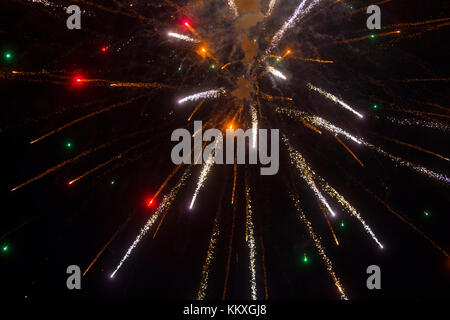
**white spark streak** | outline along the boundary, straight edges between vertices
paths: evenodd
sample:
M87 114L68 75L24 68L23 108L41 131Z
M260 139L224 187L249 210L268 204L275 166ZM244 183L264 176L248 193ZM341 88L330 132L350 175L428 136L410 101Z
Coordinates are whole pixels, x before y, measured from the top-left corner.
M198 40L185 35L180 34L171 32L168 32L168 36L171 37L176 38L180 40L184 40L185 41L195 43L199 43L200 41Z
M178 104L182 104L189 101L196 101L202 99L213 98L217 98L226 93L226 92L224 88L220 88L220 89L211 90L194 94L195 95L188 96L178 101Z
M319 88L312 85L313 84L308 83L308 87L312 90L313 90L319 93L328 99L340 105L344 108L350 111L358 116L358 117L363 118L364 116L360 113L355 110L347 104L335 96Z

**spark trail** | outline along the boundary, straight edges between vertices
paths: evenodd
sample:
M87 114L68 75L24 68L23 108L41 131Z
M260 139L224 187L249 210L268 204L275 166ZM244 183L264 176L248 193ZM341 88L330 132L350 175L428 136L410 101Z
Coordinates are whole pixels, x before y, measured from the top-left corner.
M200 175L197 184L195 191L190 204L190 209L193 209L196 199L203 185L207 178L207 176L209 172L214 164L214 156L213 152L211 152L204 164ZM218 139L214 145L214 149L219 145L219 141L221 144L221 139Z
M253 220L253 213L249 186L246 180L246 207L247 217L246 221L247 229L247 242L249 249L250 261L250 265L249 267L251 275L251 282L250 280L251 288L251 294L252 300L257 300L256 275L256 247L255 234Z
M300 203L296 196L291 194L291 198L294 203L296 210L298 215L310 237L313 241L315 246L325 265L328 272L332 278L334 283L338 290L341 296L341 299L348 300L343 287L340 282L333 269L332 263L326 254L324 249L319 238L315 233L311 223L307 218L304 213L300 205Z
M204 300L206 296L206 291L208 287L209 274L211 266L215 258L215 253L217 241L220 232L219 229L219 218L220 208L215 219L213 228L210 239L209 245L202 272L202 276L199 290L197 296L197 300Z
M344 108L358 116L359 118L363 118L364 116L360 113L355 110L343 101L338 98L335 96L309 83L308 82L308 87L312 90L317 92L324 96L326 98L340 105Z
M195 100L217 98L226 93L225 89L224 88L220 88L220 89L211 90L203 92L198 93L178 100L178 104L182 104L186 102L197 101Z
M129 258L132 252L138 245L148 231L157 220L164 211L169 209L171 205L178 193L181 188L185 183L186 179L190 176L190 169L188 168L184 173L180 180L174 188L164 197L155 213L150 217L136 238L132 245L131 245L122 259L110 276L110 278L114 278L115 275L122 266L125 261Z
M199 40L192 38L191 37L176 33L170 32L168 32L168 36L174 38L181 40L187 41L188 42L197 43L201 42Z

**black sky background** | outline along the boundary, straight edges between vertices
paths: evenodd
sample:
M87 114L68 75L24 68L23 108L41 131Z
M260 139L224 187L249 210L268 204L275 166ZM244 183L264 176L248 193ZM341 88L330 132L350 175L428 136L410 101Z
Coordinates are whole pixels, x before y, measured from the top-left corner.
M174 203L155 240L151 230L112 281L109 276L153 211L145 205L173 168L170 158L170 135L173 129L186 126L186 115L192 109L180 110L175 105L178 90L146 91L139 89L114 89L69 83L63 85L0 78L2 174L0 185L2 221L0 225L1 245L8 245L8 252L0 254L2 296L20 298L133 298L194 299L198 290L202 268L215 215L221 209L223 224L207 297L220 300L222 294L232 211L230 203L233 174L232 166L219 166L212 171L192 213L187 208L201 168L196 168ZM390 213L354 181L364 184L447 251L449 247L448 186L396 165L368 150L351 146L366 165L362 169L331 136L317 140L308 130L292 120L277 118L260 122L267 129L276 124L306 156L313 168L352 203L384 244L385 250L379 250L357 221L340 211L334 227L341 244L337 248L314 197L289 163L285 151L281 152L280 173L274 177L260 176L258 167L249 168L257 234L263 234L267 269L269 299L339 299L336 289L291 205L288 191L299 192L307 216L321 238L337 274L351 299L413 299L448 298L450 260ZM394 83L393 79L449 77L449 27L429 32L413 39L392 43L382 38L344 46L326 46L330 39L343 39L360 29L366 35L364 13L341 19L342 10L337 10L335 19L330 12L319 15L314 25L289 33L287 43L313 43L323 55L336 61L333 71L324 66L282 62L292 75L292 87L286 92L310 112L327 113L339 123L392 153L446 175L450 174L447 162L388 142L381 135L407 141L448 156L449 138L444 131L421 128L396 126L382 118L395 105L419 109L417 101L429 101L449 107L448 82L410 84ZM188 61L177 57L181 49L155 36L153 28L137 20L92 9L83 18L81 31L66 30L64 12L50 15L44 7L22 1L1 1L0 52L13 52L13 59L0 63L3 74L12 71L66 70L70 75L136 82L155 81L179 85L179 90L195 90L217 80L207 65L190 77ZM244 167L240 167L235 235L227 298L250 299L248 249L245 243ZM450 5L444 1L395 1L382 6L383 25L447 17ZM352 118L340 119L331 111L323 111L324 99L308 91L303 84L310 81L339 94L372 117L364 126L352 126ZM123 139L110 147L85 158L15 192L9 189L52 166L93 147L117 138ZM37 144L29 145L31 140L84 114L142 94L146 95L130 105L77 124ZM83 271L120 226L121 231L83 280L80 292L66 289L66 267L76 263ZM133 145L150 138L155 140L70 187L67 182ZM372 264L380 265L382 272L382 291L369 291L366 287L366 267ZM146 14L176 25L184 18L170 10L137 6ZM263 298L263 279L259 254L257 264L258 297ZM288 17L295 3L290 1L278 14ZM367 79L380 79L388 81L382 90ZM371 4L366 1L349 1L356 9ZM301 262L305 252L312 259L308 265ZM280 24L275 21L267 33L272 34ZM198 117L208 117L210 110L201 110ZM112 46L106 55L99 49L106 45ZM129 138L122 138L135 131L142 131ZM337 224L343 220L347 226L341 229ZM321 44L319 34L328 34ZM185 71L176 72L181 62ZM375 102L381 107L376 110L371 109ZM69 141L74 145L69 149L64 146ZM424 210L432 214L425 218ZM70 108L56 115L64 107Z

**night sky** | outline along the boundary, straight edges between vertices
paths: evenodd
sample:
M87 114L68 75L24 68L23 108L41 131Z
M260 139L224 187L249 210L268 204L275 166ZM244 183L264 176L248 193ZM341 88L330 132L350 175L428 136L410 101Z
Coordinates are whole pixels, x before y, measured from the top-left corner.
M0 246L0 282L3 296L21 299L45 298L196 299L215 217L219 217L219 231L205 298L222 300L234 211L235 220L226 299L251 299L249 246L246 240L246 213L245 178L250 186L256 244L256 283L258 299L265 299L264 267L267 275L268 299L337 300L341 297L294 207L290 195L298 195L302 208L318 236L349 299L424 299L449 298L450 260L444 253L450 250L449 180L437 180L395 163L378 153L340 137L363 164L363 168L328 130L319 135L298 121L275 112L276 107L287 107L318 116L398 157L448 177L450 99L448 81L450 73L449 20L430 22L450 16L450 2L394 0L381 4L383 29L370 31L366 27L365 7L377 1L322 1L286 33L272 53L281 57L288 48L294 56L269 62L289 78L284 82L265 72L258 62L274 35L295 10L299 0L280 0L269 19L259 19L270 1L236 1L240 14L256 25L240 32L245 23L234 16L226 1L140 1L43 1L7 0L0 3L0 90L1 104L0 139L2 155ZM193 118L218 128L240 114L235 123L244 130L252 126L248 107L258 97L261 103L260 128L280 129L318 175L322 177L354 206L385 247L381 250L356 219L352 217L333 199L323 192L338 217L329 218L340 245L335 242L317 197L291 162L286 148L280 142L280 170L276 176L260 176L259 165L238 165L234 206L231 202L234 174L233 165L213 165L192 211L188 208L203 166L195 166L167 212L155 238L158 219L114 277L110 276L148 219L155 213L163 198L177 184L187 166L176 173L151 206L146 205L175 167L169 155L174 144L170 139L173 129L194 127L188 118L200 100L179 106L177 99L216 87L236 90L240 76L249 74L250 64L260 89L259 96L253 87L247 100L231 95L205 101ZM195 45L167 37L167 30L195 37L183 24L188 21L208 45L217 60L197 54ZM83 273L106 244L104 251L82 279L82 290L67 290L67 266L78 265ZM332 93L365 115L363 121L307 87L308 82ZM67 30L65 6L76 3L82 10L82 30ZM381 290L367 290L367 266L378 265L381 269ZM80 121L30 145L33 140L93 112L123 102L127 104ZM92 152L15 191L11 189L57 165L88 151ZM110 83L161 83L171 88L113 87ZM243 39L255 39L253 50L243 48ZM70 181L115 158L71 185ZM294 57L334 61L327 63L299 60ZM412 226L443 248L438 249ZM403 217L409 225L393 214L388 207ZM400 33L377 36L398 29ZM401 23L425 23L390 27ZM261 92L275 98L262 99ZM410 145L434 152L428 154ZM227 69L218 68L232 61Z

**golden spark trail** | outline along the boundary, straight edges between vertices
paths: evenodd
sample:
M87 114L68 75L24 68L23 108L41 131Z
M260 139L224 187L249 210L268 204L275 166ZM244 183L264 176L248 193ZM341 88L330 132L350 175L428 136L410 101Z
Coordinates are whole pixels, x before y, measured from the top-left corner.
M237 153L235 154L234 167L234 175L233 184L232 193L231 204L234 204L235 194L236 187L237 173Z
M199 109L205 101L205 99L203 99L197 106L193 111L190 116L189 115L188 121L192 121L191 120L194 115Z
M257 112L253 104L250 104L250 113L252 121L252 148L255 149L256 149L257 145L258 125L258 121Z
M181 99L177 103L182 104L186 102L195 101L201 99L207 99L217 98L226 93L226 92L224 88L220 88L220 89L211 90L203 92L198 93Z
M219 220L220 210L218 210L214 223L213 229L211 235L209 244L205 261L203 266L202 275L200 286L197 296L197 300L204 300L206 296L206 291L208 286L209 274L210 269L213 262L215 258L215 253L217 241L218 236L220 232L219 229Z
M251 288L251 294L252 300L257 300L256 275L256 245L254 228L253 221L253 216L252 205L250 195L250 189L246 180L246 207L247 217L246 221L248 234L246 243L247 242L249 249L250 260L250 264L249 268L251 273L251 282L250 280Z
M332 234L334 238L336 245L340 246L339 245L339 242L337 238L333 228L331 224L327 214L326 211L321 204L319 204L321 212L322 212L326 220Z
M190 174L190 169L188 168L184 173L177 185L164 197L155 213L149 218L147 222L141 230L133 243L129 248L126 253L113 272L110 276L110 278L113 278L117 272L122 266L123 264L128 258L136 247L146 234L150 228L156 221L159 217L161 213L170 207L173 201L181 188Z
M82 179L92 173L106 166L116 160L120 158L119 156L116 156L112 158L90 170L78 177L70 181L68 184L71 185L76 182Z
M94 259L84 272L83 275L84 277L90 269L95 263L104 251L116 237L118 234L129 221L131 217L127 217L129 218L120 226L119 227L113 235L101 250Z
M380 136L387 140L393 142L397 144L406 146L423 152L437 157L442 159L446 161L449 161L449 159L441 155L423 148L404 142L391 138L384 136Z
M325 60L310 58L304 58L293 55L290 57L293 59L302 60L300 61L314 62L327 64L331 64L335 62L331 60Z
M34 140L29 143L33 144L42 140L71 126L80 122L88 119L100 114L114 109L120 107L128 105L138 100L143 97L145 96L143 95L137 97L120 103L114 104L100 110L96 111L84 116L70 122Z
M148 206L149 205L151 205L155 199L156 199L159 194L164 188L167 184L172 178L179 170L183 165L184 164L180 164L172 171L159 188L155 194L149 202Z
M149 139L141 143L131 147L123 152L122 152L110 159L90 170L78 177L70 181L68 184L71 185L76 182L84 178L94 172L102 168L115 161L116 160L120 159L127 154L132 151L152 141L154 139Z
M399 34L402 32L399 30L395 30L397 31L392 31L383 33L379 33L375 35L367 35L355 38L344 40L337 41L330 43L333 44L342 44L356 42L364 40L371 38L375 38L384 37L394 34Z
M329 122L319 117L315 116L310 116L303 112L293 109L285 108L281 108L277 107L274 111L279 113L284 114L294 119L297 119L301 121L307 121L317 126L335 134L336 135L340 134L353 141L359 144L363 143L361 139L353 136L347 132L340 128L335 126Z
M336 140L349 152L362 167L364 167L364 165L359 159L351 150L338 136L335 136Z
M230 64L231 66L231 62L229 62L227 63L221 67L221 71L222 70L226 69Z
M304 226L310 237L313 241L315 246L325 265L327 270L331 277L341 296L341 299L348 300L343 287L340 282L333 269L332 262L327 256L319 238L315 233L311 223L307 218L304 213L300 205L300 203L296 196L292 195L291 194L291 198L294 203L297 213Z
M446 107L433 103L430 102L418 101L421 105L422 104L430 106L437 108L438 108L447 112L450 112L450 108Z

